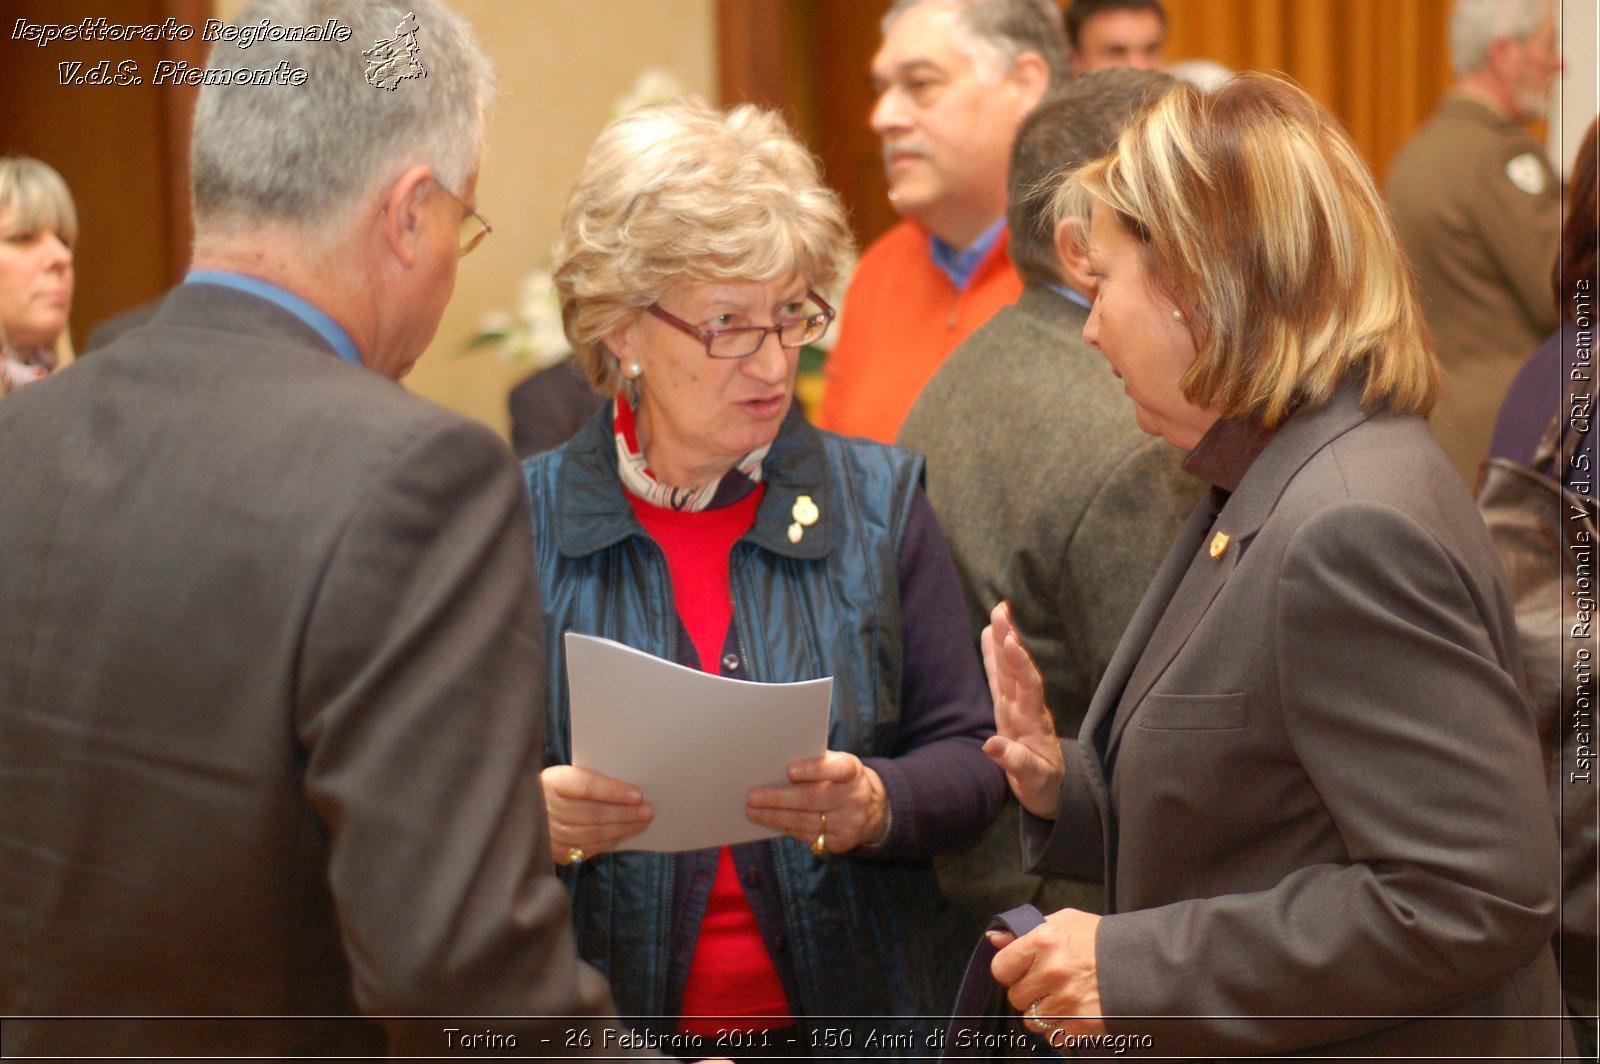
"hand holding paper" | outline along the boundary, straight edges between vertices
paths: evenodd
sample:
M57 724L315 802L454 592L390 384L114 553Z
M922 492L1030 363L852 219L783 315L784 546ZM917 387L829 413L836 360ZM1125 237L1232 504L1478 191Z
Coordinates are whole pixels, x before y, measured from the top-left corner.
M654 817L654 809L633 785L590 771L567 765L546 768L541 776L550 825L552 852L556 863L565 864L571 851L577 849L589 856L615 849L620 842L643 831Z
M819 800L821 792L852 784L861 765L853 756L825 752L832 679L770 685L729 679L683 667L613 641L569 632L565 635L573 768L582 778L546 769L546 797L553 792L572 818L561 827L571 838L599 838L602 848L674 851L725 845L769 837L788 829L746 817L751 789L791 792L790 799L839 801L837 794ZM820 809L801 813L810 823L792 833L809 845L817 838ZM582 841L561 845L552 801L552 835L558 860L573 844L593 853ZM789 770L807 762L824 762L820 777L794 776Z
M879 775L852 754L828 750L823 757L797 762L789 766L789 787L761 787L750 791L746 814L752 821L784 832L809 846L823 833L821 814L827 813L825 843L828 852L840 853L882 841L888 829L886 790Z

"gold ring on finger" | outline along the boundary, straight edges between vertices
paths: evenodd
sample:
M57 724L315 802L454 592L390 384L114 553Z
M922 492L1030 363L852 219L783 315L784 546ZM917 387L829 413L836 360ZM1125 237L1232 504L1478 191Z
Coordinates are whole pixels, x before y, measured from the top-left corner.
M827 856L827 815L825 811L820 814L821 824L819 833L811 846L812 853L819 858Z

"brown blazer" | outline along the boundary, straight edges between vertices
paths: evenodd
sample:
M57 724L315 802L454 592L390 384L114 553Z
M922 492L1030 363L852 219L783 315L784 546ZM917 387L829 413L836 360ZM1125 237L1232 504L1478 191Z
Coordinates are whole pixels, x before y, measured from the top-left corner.
M565 893L552 874L540 786L542 652L524 492L509 452L488 432L338 358L300 321L259 298L209 284L177 288L151 323L0 405L0 1009L8 1054L204 1055L381 1052L384 1030L363 1020L53 1021L28 1017L75 1015L318 1016L438 1014L443 1020L386 1023L392 1052L452 1054L445 1028L518 1035L519 1052L539 1052L537 1039L588 1026L597 1050L610 1002L603 979L576 960ZM490 1014L574 1015L578 1022L469 1021Z
M1057 821L1026 823L1028 855L1040 872L1105 871L1111 912L1099 927L1096 963L1111 1032L1150 1034L1152 1054L1215 1057L1304 1052L1377 1058L1388 1055L1529 1057L1561 1051L1565 1025L1549 939L1556 921L1558 850L1534 726L1520 691L1512 615L1481 518L1419 417L1362 413L1357 392L1346 386L1324 407L1291 419L1266 446L1230 497L1217 488L1190 519L1130 624L1077 740L1066 741L1069 768Z
M1436 343L1445 387L1428 423L1463 480L1471 487L1487 454L1496 414L1512 380L1527 357L1560 323L1551 285L1551 271L1558 252L1562 222L1562 190L1540 144L1526 128L1502 116L1480 100L1452 93L1394 157L1386 189L1398 233L1417 277L1422 307Z

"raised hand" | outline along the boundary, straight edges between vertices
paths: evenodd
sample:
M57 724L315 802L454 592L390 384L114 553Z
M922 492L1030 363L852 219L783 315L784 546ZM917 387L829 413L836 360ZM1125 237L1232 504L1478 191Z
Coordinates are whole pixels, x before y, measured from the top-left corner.
M1039 818L1054 819L1066 766L1050 712L1044 701L1042 677L1013 626L1008 603L1000 602L991 613L991 622L982 632L982 651L994 705L997 734L985 742L984 752L1005 771L1011 789L1025 809Z

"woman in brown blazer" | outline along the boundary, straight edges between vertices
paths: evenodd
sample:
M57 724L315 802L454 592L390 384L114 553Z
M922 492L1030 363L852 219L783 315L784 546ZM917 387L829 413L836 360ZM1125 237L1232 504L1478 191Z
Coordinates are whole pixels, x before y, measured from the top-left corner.
M1239 76L1209 95L1180 85L1123 135L1114 153L1073 175L1060 197L1092 219L1088 252L1101 287L1084 335L1123 381L1143 428L1190 452L1185 467L1211 484L1130 623L1076 740L1056 740L1032 665L1002 604L984 638L1000 733L986 744L1026 810L1027 855L1035 871L1106 876L1107 916L1064 910L998 954L992 970L1030 1026L1060 1047L1102 1046L1178 1058L1285 1054L1443 1059L1480 1055L1519 1059L1560 1053L1564 1032L1552 953L1559 854L1534 729L1521 693L1511 611L1481 518L1423 421L1438 391L1438 371L1408 270L1367 169L1338 123L1299 89L1266 76Z

